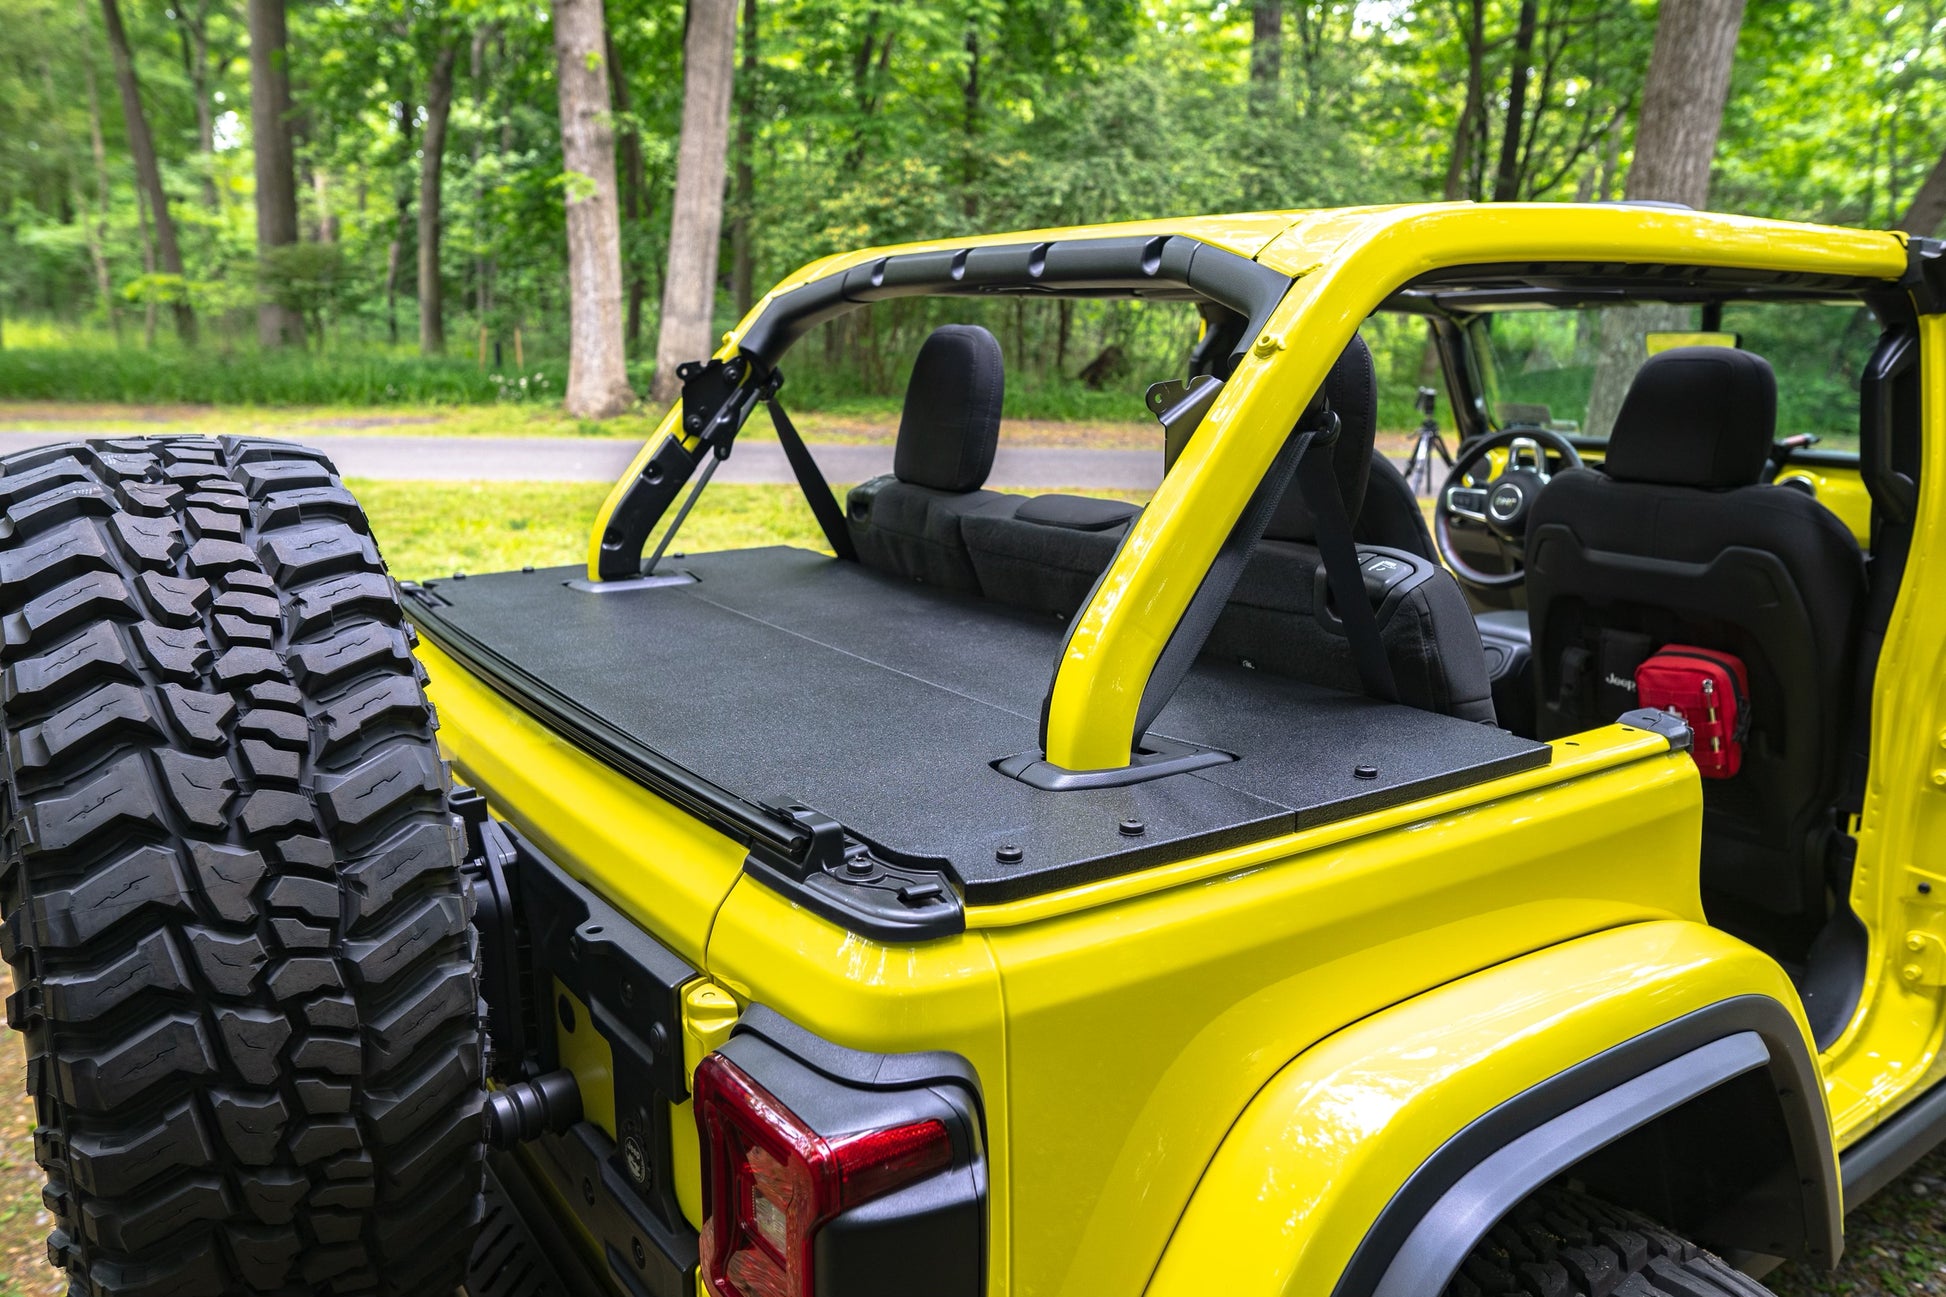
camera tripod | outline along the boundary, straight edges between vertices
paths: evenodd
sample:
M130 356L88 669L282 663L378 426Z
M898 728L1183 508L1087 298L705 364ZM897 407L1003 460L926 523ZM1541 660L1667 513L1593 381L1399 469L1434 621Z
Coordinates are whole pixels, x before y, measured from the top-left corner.
M1422 497L1430 496L1437 487L1432 478L1432 461L1434 454L1450 469L1454 462L1441 433L1436 416L1437 391L1430 387L1419 387L1415 399L1415 407L1423 419L1417 431L1415 444L1403 470L1403 475L1416 494Z

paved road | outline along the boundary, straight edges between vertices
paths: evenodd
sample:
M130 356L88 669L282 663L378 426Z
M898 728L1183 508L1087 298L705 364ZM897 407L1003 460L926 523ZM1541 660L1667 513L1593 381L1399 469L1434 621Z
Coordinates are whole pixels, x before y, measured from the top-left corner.
M392 435L347 436L313 435L290 438L328 453L344 475L399 480L443 480L614 481L626 468L638 448L637 442L601 439L455 437ZM1001 447L988 485L996 489L1046 490L1059 487L1152 490L1161 482L1161 451L1042 447ZM891 445L811 444L825 477L835 483L857 482L892 470ZM767 442L740 443L714 480L750 484L780 484L794 481L780 445ZM0 433L0 454L89 435L85 430L65 429L58 431Z

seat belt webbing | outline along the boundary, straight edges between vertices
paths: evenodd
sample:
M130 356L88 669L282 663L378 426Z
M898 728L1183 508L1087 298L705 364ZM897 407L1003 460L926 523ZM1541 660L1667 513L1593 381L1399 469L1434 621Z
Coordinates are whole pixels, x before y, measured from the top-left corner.
M1316 437L1316 429L1295 431L1280 449L1217 554L1152 669L1134 727L1133 746L1139 749L1157 715L1167 704L1203 648L1290 481L1296 463L1300 463ZM1335 421L1336 416L1327 411L1324 418Z
M777 397L773 393L766 401L777 434L800 488L835 555L839 558L857 562L858 556L843 515L832 491Z
M1317 542L1331 595L1335 603L1364 694L1390 703L1398 700L1396 684L1364 583L1346 508L1328 453L1301 456L1297 466L1297 485L1314 518Z

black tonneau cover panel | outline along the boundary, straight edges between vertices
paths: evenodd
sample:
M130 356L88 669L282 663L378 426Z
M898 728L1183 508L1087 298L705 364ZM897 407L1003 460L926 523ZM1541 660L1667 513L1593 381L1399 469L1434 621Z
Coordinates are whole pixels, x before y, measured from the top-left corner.
M696 584L594 593L568 586L582 571L567 568L435 582L407 606L427 637L582 746L679 798L746 840L778 821L758 809L801 802L839 821L857 836L911 856L948 860L970 904L998 903L1276 835L1546 764L1549 748L1489 727L1314 687L1206 659L1190 674L1151 732L1236 753L1238 761L1122 788L1043 792L993 770L990 762L1035 748L1039 708L1064 631L1062 623L900 580L812 552L780 547L691 556L663 565L695 574ZM996 860L1000 846L1021 848L1017 863ZM1120 830L1126 818L1142 822L1139 837ZM1356 778L1358 765L1377 767L1377 778Z

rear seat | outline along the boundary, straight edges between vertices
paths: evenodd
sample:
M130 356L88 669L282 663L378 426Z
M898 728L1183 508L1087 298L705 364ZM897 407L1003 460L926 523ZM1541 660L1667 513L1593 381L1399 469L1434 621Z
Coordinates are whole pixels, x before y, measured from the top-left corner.
M982 490L997 441L1001 378L999 346L984 329L947 325L922 347L906 399L893 475L856 487L847 502L852 531L865 564L1033 611L1069 618L1080 609L1140 510L1124 502L1066 495L1020 498ZM1359 680L1345 639L1314 613L1322 566L1311 515L1293 487L1281 503L1208 640L1206 653L1319 685L1357 693ZM1382 636L1404 704L1490 724L1495 719L1485 661L1474 620L1453 577L1440 568L1409 590L1384 619ZM1358 519L1375 459L1376 383L1369 350L1356 338L1327 378L1327 394L1342 423L1333 463L1350 515ZM941 407L955 391L987 398L973 413ZM1362 525L1357 527L1361 555L1373 552ZM1400 548L1423 563L1417 544Z
M862 564L964 593L982 593L962 535L962 521L970 517L1009 514L1023 503L1022 499L981 489L992 467L998 438L1004 383L1001 349L992 334L979 326L950 325L937 328L922 345L909 382L895 448L893 473L860 484L847 495L847 523Z

